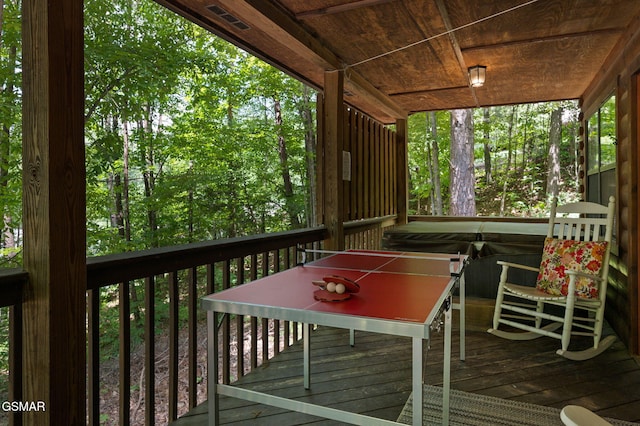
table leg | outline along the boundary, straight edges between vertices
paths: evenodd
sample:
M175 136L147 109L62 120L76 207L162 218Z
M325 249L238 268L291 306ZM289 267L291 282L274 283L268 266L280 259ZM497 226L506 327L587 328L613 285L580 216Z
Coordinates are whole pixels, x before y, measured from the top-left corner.
M217 390L218 372L218 337L216 319L216 312L211 311L207 311L207 326L208 340L207 338L208 350L207 368L208 374L207 380L208 392L208 422L209 426L214 426L219 424L219 398Z
M304 389L310 389L310 337L311 325L307 323L303 323L303 358L304 380Z
M451 295L450 295L444 312L445 320L444 350L443 385L443 416L442 425L447 426L449 423L449 407L450 385L451 355L452 327L452 314Z
M423 339L418 337L414 337L412 345L412 389L413 397L412 410L413 426L418 426L422 425L423 415L422 413L423 409L423 376L422 372L423 366Z

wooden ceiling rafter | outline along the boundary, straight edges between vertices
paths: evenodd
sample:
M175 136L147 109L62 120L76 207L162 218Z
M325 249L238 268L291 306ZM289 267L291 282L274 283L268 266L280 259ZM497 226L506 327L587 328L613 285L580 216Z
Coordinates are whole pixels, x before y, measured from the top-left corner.
M398 0L360 0L340 5L332 6L301 12L295 14L296 19L307 19L319 16L348 12L365 7L369 7L391 2Z
M453 90L459 90L468 88L468 84L464 86L459 86L439 87L435 89L414 90L410 91L402 92L393 92L388 94L388 96L393 97L411 95L432 94L450 91Z
M443 0L436 0L436 4L438 8L441 17L444 23L456 57L463 76L466 76L468 68L465 61L459 44L454 31L454 28L451 22L447 8ZM469 83L468 86L474 101L477 107L481 107L475 89Z
M461 48L461 52L479 51L481 50L496 49L521 45L530 45L540 43L557 42L584 37L590 37L602 35L603 36L610 35L623 34L623 29L604 29L602 30L554 35L543 37L538 37L534 39L528 39L514 40L506 42L495 43L482 45L477 45Z

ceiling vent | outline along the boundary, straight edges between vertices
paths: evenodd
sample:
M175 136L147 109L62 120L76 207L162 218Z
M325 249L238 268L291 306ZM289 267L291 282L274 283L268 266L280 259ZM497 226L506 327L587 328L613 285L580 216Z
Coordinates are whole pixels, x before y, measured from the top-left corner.
M229 13L221 7L216 5L211 5L206 8L219 17L237 28L241 30L246 30L250 28L247 24L242 21L235 16Z

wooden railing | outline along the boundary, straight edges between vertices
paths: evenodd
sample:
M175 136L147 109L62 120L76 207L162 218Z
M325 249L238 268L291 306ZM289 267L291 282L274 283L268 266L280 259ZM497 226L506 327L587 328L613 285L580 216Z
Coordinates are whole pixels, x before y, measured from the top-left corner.
M22 399L22 303L23 286L27 283L28 277L27 273L20 269L0 269L0 321L4 321L8 318L8 339L9 343L8 360L8 386L7 401L18 401ZM8 418L11 423L16 424L21 424L22 420L20 412L5 413L0 409L0 424L4 424ZM4 391L0 390L0 403L5 399L1 397ZM5 374L0 371L0 376Z
M370 219L354 220L344 224L345 246L346 249L360 249L375 250L380 249L383 234L385 230L396 225L396 214L387 216Z
M199 297L295 266L300 261L299 248L322 248L322 241L327 238L325 226L301 230L199 243L97 257L87 259L87 402L89 424L165 424L206 399L206 337L205 314L199 306ZM246 374L300 338L300 325L263 318L232 316L222 320L219 331L223 348L219 380L229 383ZM22 389L20 360L22 356L20 320L22 288L28 277L23 271L14 270L0 274L0 306L12 306L12 332L9 342L13 362L10 366L10 398L19 399ZM345 247L350 248L379 249L383 229L395 223L395 215L381 218L354 221L345 224ZM105 378L117 374L117 388L104 393ZM108 418L107 407L118 406L118 418ZM9 420L17 425L21 424L21 418L9 412ZM105 309L105 300L111 301ZM106 327L114 322L117 326Z

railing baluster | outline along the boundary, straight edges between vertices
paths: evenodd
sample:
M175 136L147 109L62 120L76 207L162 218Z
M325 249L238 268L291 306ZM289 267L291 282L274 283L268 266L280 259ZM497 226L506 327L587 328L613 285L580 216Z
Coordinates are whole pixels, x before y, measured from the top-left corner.
M274 353L275 355L279 354L280 350L280 329L281 325L279 320L275 319L273 320L274 326ZM276 249L273 253L273 268L275 274L281 270L280 263L280 250Z
M130 407L131 385L131 375L130 371L131 361L131 346L130 295L130 282L119 283L119 365L119 425L126 426L130 425Z
M291 345L291 321L284 321L284 347ZM283 265L285 270L290 268L289 260L291 259L289 255L289 249L288 247L281 250L284 252L284 256L282 260Z
M9 390L9 400L16 401L21 401L23 398L22 376L23 370L22 353L23 345L22 308L21 303L9 307ZM22 411L11 411L9 414L9 426L15 426L22 425Z
M87 308L88 326L88 352L87 356L88 368L88 384L87 382L89 424L97 426L100 424L100 365L99 336L100 332L99 327L100 314L99 316L100 304L100 289L88 291L88 304Z
M257 317L250 317L250 336L251 340L250 359L250 366L251 370L257 368L258 364L258 321ZM252 254L250 257L250 281L257 279L258 258L257 254Z
M207 294L211 294L215 292L215 265L210 263L206 265L207 280L206 283L206 292Z
M291 345L291 329L292 325L290 321L284 321L284 346L285 348ZM283 249L284 255L283 261L284 269L288 269L291 267L290 262L291 257L290 256L290 252L288 247Z
M178 411L177 405L178 399L178 359L179 337L179 293L178 272L170 272L169 277L169 383L168 414L170 422L177 419Z
M236 374L238 378L244 376L244 315L236 315L236 339L237 345ZM244 257L239 257L236 261L236 285L240 285L244 283Z
M145 322L144 326L145 344L145 425L155 425L155 334L154 330L155 322L155 276L145 277Z
M230 322L229 315L224 315L222 322L222 377L222 382L226 384L230 383L230 330ZM230 288L231 283L230 260L226 260L222 262L223 266L223 272L222 284L224 290Z
M188 355L189 361L188 370L189 396L188 394L189 409L194 408L197 404L197 398L198 394L197 389L198 384L197 379L197 350L198 346L197 333L198 294L197 293L197 267L193 267L189 269L188 278Z
M269 358L269 318L261 318L261 327L262 331L261 335L262 343L262 362L263 364L267 362ZM264 277L269 274L269 254L269 252L262 253L262 276Z

